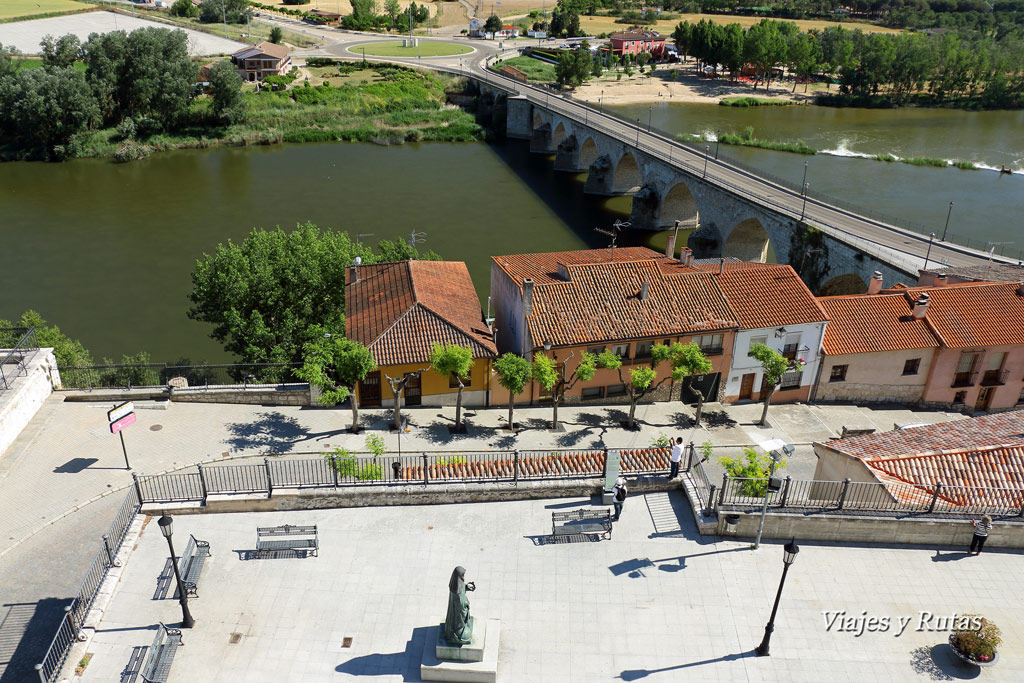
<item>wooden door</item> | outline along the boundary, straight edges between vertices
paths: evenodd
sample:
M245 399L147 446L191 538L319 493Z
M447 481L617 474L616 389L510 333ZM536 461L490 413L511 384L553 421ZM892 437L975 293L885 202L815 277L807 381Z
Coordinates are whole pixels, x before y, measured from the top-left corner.
M404 403L405 406L420 406L422 403L421 399L422 395L422 389L421 374L410 376L406 383L404 395L405 400Z
M982 387L980 390L977 401L975 406L976 410L987 411L990 405L993 392L995 391L990 387Z
M748 400L752 399L753 388L756 376L756 373L743 374L739 396L739 400Z
M359 391L360 405L367 408L376 407L381 407L381 375L380 371L375 371L368 374L366 378L359 384Z

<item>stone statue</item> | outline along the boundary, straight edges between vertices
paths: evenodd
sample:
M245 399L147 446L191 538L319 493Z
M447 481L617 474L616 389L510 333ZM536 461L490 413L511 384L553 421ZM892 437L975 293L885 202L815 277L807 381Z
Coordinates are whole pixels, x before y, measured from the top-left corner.
M463 645L471 642L473 623L470 614L470 607L466 592L475 590L475 584L471 582L467 583L464 578L466 569L458 565L453 571L449 584L449 599L447 615L445 622L445 637L450 645Z

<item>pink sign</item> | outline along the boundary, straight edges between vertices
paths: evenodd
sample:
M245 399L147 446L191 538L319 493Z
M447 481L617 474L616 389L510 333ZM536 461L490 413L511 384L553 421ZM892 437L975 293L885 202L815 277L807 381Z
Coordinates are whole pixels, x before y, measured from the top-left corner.
M126 427L136 422L136 416L134 412L128 414L121 418L111 423L110 424L110 430L112 434L117 434Z

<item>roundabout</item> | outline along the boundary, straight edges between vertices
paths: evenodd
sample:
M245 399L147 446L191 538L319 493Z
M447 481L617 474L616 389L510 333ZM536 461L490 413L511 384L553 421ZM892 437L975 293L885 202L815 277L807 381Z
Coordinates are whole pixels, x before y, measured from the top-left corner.
M402 41L390 40L361 43L348 46L347 51L356 55L371 57L402 57L406 58L429 57L441 57L465 55L475 52L475 48L450 42L437 41L418 39L418 44L410 47L403 46Z

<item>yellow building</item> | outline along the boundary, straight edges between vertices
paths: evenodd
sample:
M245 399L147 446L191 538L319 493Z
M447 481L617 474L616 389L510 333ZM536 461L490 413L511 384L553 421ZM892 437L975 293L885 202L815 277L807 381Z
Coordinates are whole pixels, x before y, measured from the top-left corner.
M459 384L457 378L442 376L430 369L429 355L435 343L454 344L470 348L475 359L470 378L464 378L463 404L469 406L489 406L491 363L497 354L492 334L486 323L468 270L463 262L429 261L404 261L349 267L346 279L346 337L368 346L379 368L358 386L358 400L362 407L392 406L395 398L387 378L397 379L420 370L424 372L410 377L405 388L404 405L454 405Z

